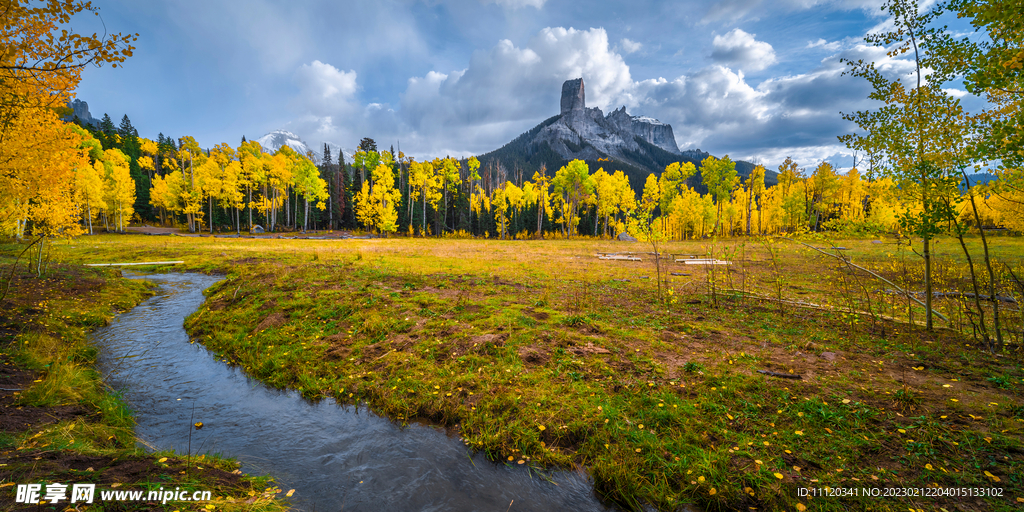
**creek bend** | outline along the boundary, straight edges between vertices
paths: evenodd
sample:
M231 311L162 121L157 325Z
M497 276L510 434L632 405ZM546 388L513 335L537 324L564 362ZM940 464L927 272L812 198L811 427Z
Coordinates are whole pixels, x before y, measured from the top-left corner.
M587 475L576 472L555 472L547 475L554 483L523 467L511 467L489 461L481 454L472 455L459 439L434 428L415 424L402 428L362 407L340 406L332 400L310 403L295 391L272 389L246 375L242 369L222 362L200 344L191 344L182 321L205 301L202 291L222 278L200 274L135 275L124 272L130 278L147 279L158 284L157 294L92 334L92 340L100 350L99 367L107 383L120 392L137 417L136 435L145 445L158 450L172 449L186 455L191 421L203 421L203 429L193 433L191 453L213 453L238 459L246 473L271 475L282 489L297 489L291 503L301 510L494 511L517 510L610 510L597 499Z

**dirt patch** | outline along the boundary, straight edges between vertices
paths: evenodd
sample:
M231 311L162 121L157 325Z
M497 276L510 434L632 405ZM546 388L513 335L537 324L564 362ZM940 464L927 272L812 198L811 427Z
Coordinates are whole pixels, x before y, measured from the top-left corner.
M165 464L157 462L153 457L131 456L118 457L85 455L67 450L53 451L12 451L0 452L0 481L13 481L18 482L35 481L41 478L56 481L91 482L108 489L113 483L128 490L143 483L157 481L172 481L185 472L187 462L183 459L168 459ZM190 467L190 476L199 481L198 487L236 488L243 485L241 474L206 466L193 458Z
M588 342L585 346L574 346L569 350L578 356L585 356L593 354L608 354L612 352L602 347L594 345L592 342Z
M287 322L287 318L280 312L274 312L267 316L259 323L254 332L262 331L266 329L279 327Z
M542 321L546 321L550 318L550 314L546 312L542 311L538 311L531 309L525 309L523 312L537 320Z
M540 350L534 347L520 347L517 352L522 361L529 366L542 366L546 364L550 358L548 353L546 351Z
M339 333L321 338L321 341L327 344L329 348L324 352L324 356L330 360L334 360L346 358L352 353L350 348L351 340L347 335Z
M501 334L488 333L469 338L469 341L474 344L481 344L492 343L497 346L504 346L504 340L509 336L506 334Z

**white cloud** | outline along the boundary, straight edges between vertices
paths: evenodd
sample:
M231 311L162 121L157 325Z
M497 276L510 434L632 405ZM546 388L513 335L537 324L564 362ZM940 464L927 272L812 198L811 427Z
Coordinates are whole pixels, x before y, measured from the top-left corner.
M315 108L330 110L333 103L350 101L357 90L356 73L353 69L347 72L341 71L331 65L316 60L311 63L301 65L296 72L296 80L300 87L300 100Z
M967 96L970 94L966 91L953 88L945 88L941 90L952 97L957 98L962 98Z
M557 106L561 84L564 80L581 77L585 79L587 105L603 106L632 84L628 68L619 55L610 50L605 29L580 30L557 27L543 29L523 47L518 47L508 40L502 40L488 52L476 52L465 70L448 74L434 72L410 80L401 102L402 117L414 130L429 131L456 126L486 125L528 119L551 115Z
M638 51L643 47L642 43L636 42L631 40L627 38L623 38L620 42L621 47L625 53L629 54L634 53Z
M769 43L755 40L754 35L745 32L738 27L723 35L715 35L713 42L713 50L710 56L714 61L725 64L730 64L746 70L761 70L775 63L776 59L774 50Z
M834 51L839 49L842 45L841 41L837 41L829 42L822 38L820 38L816 41L812 42L808 42L807 48L822 48L829 51Z

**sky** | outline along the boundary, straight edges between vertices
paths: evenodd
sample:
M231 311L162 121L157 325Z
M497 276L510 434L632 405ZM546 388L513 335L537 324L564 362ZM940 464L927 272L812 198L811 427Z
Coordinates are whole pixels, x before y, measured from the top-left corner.
M315 149L325 142L350 153L362 137L372 137L383 150L392 145L414 158L479 155L499 147L558 112L561 82L583 76L587 105L608 112L623 105L631 115L646 115L671 124L679 147L777 167L788 155L805 168L826 160L843 169L853 165L853 155L836 138L857 129L840 114L871 108L865 80L845 74L841 58L870 60L891 77L909 75L913 66L863 42L864 35L888 26L878 0L623 0L379 0L375 1L277 0L93 0L102 17L77 19L71 26L79 32L138 32L135 54L119 67L87 68L77 93L97 119L107 112L117 124L126 113L142 137L191 135L204 147L256 138L279 128L295 133ZM966 96L955 83L948 88L953 95ZM965 96L967 109L981 100Z

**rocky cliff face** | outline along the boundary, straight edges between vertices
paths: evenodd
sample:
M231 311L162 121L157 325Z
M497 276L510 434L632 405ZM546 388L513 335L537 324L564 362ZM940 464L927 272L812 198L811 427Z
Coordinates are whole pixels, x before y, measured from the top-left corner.
M88 103L78 99L76 99L71 102L67 106L73 110L71 115L65 118L66 121L71 121L77 116L82 122L96 126L99 124L99 120L93 118L89 110Z
M642 190L647 176L652 173L660 174L666 166L674 162L691 162L698 166L709 155L699 150L680 151L671 126L649 117L629 115L624 106L605 115L599 108L587 108L585 102L585 87L583 78L564 81L560 101L560 113L544 121L500 148L478 157L485 166L501 169L516 169L524 172L527 177L544 166L550 175L570 160L581 159L608 170L622 170L635 190ZM737 161L737 170L745 176L753 165ZM691 186L700 186L700 177L693 177Z
M564 115L572 111L579 110L585 110L585 93L583 79L568 80L563 83L560 104L560 113Z
M586 108L585 103L585 87L583 78L563 82L560 104L560 114L557 120L540 130L531 142L536 145L546 143L557 153L567 159L593 159L610 156L627 161L631 160L630 153L642 152L640 140L674 154L680 154L671 126L652 118L629 115L623 106L605 116L599 108Z

